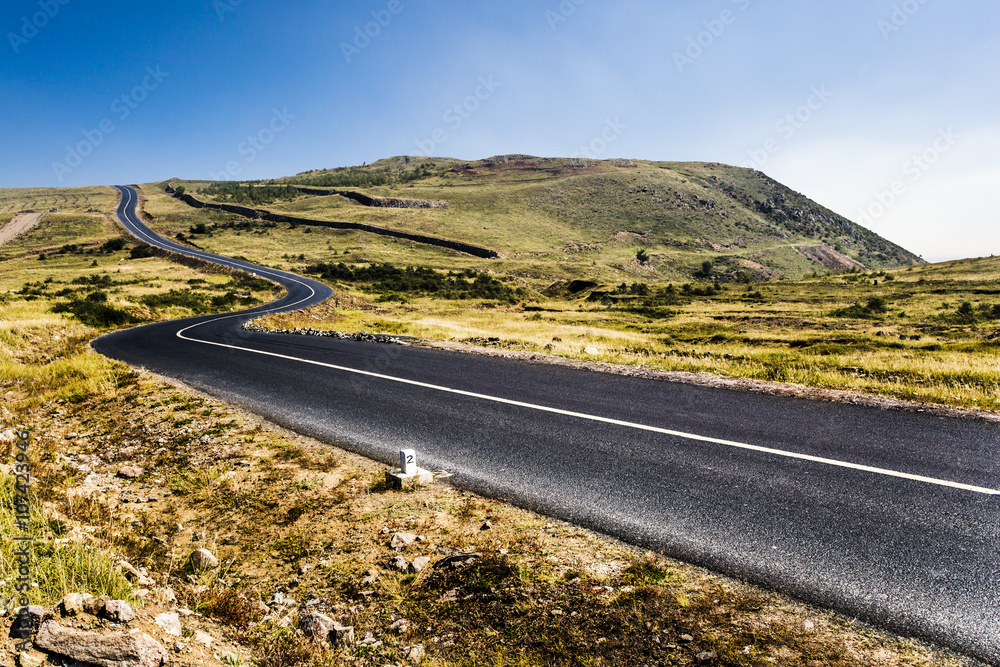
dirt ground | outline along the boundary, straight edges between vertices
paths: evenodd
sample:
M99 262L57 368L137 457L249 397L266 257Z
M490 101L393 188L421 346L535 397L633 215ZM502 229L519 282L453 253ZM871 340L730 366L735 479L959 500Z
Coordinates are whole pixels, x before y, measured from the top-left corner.
M26 232L31 229L39 223L42 217L43 213L22 213L16 215L8 224L0 228L0 246L4 245L16 237Z

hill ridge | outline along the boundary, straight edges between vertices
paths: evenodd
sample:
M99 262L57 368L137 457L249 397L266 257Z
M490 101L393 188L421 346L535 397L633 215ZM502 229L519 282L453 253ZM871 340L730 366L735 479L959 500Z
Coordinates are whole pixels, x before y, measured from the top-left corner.
M508 154L472 161L399 155L361 166L309 171L260 183L316 188L361 190L366 197L450 202L451 206L436 211L359 211L348 202L297 201L284 204L281 214L321 210L330 215L349 215L402 231L458 239L497 250L503 257L550 259L603 266L623 277L677 278L703 275L706 261L714 266L713 277L724 280L738 279L749 270L751 277L798 276L818 271L895 268L923 262L918 256L758 171L711 162L660 162L620 159L593 161Z

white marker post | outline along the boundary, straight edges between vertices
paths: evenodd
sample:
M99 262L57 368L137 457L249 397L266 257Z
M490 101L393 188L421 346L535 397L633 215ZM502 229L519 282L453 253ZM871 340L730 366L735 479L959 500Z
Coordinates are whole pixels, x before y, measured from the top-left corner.
M422 485L430 484L433 480L433 476L431 472L418 467L416 461L416 452L412 448L399 451L399 469L386 471L386 479L389 486L400 489L411 488Z
M415 450L409 449L399 451L400 469L403 475L410 476L415 475L418 468L416 464L416 455Z

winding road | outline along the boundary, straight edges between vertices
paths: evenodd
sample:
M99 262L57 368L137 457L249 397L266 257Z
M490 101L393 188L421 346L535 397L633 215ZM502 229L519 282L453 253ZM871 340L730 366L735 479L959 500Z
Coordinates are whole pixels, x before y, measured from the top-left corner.
M390 464L402 448L417 449L422 467L449 470L458 484L740 578L778 590L901 633L925 638L1000 666L1000 425L988 422L756 394L429 349L242 331L240 324L259 313L308 307L330 296L329 287L295 275L197 251L158 237L135 216L136 192L123 186L118 219L131 234L152 245L255 273L283 284L289 293L279 302L237 314L212 315L118 331L95 340L92 347L105 355L170 376L296 430Z

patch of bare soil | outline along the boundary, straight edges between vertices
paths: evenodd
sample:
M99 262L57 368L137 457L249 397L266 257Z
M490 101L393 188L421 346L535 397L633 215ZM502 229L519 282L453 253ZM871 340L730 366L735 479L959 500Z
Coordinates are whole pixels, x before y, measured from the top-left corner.
M806 248L800 247L796 247L797 251L808 259L834 271L840 271L852 269L862 269L866 268L859 263L825 244Z
M8 224L0 228L0 247L16 237L28 231L37 225L40 221L42 217L43 213L22 213L16 215Z

